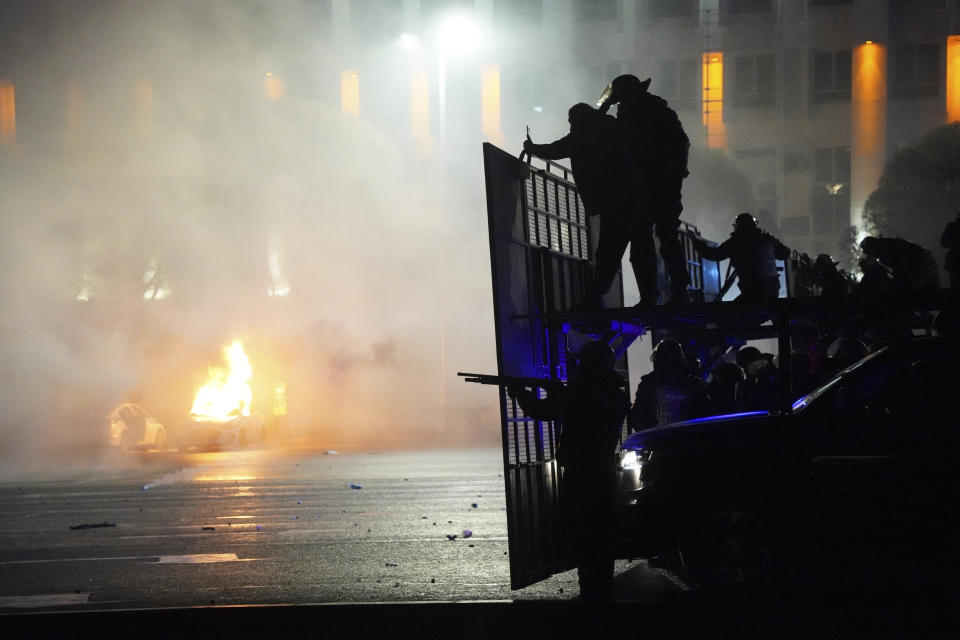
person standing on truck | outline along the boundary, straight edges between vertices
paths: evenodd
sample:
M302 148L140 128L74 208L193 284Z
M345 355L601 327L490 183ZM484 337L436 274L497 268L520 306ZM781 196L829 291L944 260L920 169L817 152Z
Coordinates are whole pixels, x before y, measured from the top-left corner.
M624 381L614 368L614 352L607 343L597 341L585 344L577 354L576 374L567 386L550 390L546 398L538 398L534 392L522 386L508 386L508 394L516 400L527 416L540 420L559 420L563 424L555 457L562 468L560 484L560 507L565 539L577 565L582 600L602 600L612 597L614 552L613 545L616 525L615 512L617 481L615 451L629 406Z
M625 74L614 79L601 98L599 110L604 113L614 104L618 105L617 120L621 123L628 138L640 179L647 191L648 197L641 205L648 208L660 246L660 253L670 281L670 302L688 302L690 278L684 253L678 235L682 208L681 193L683 180L689 175L688 162L690 142L676 113L663 98L649 92L650 79L640 81L635 75ZM656 271L656 259L654 245L652 240L637 244L646 252L638 256L638 264L634 263L634 270ZM654 278L651 291L640 290L642 304L655 303L658 295Z
M874 257L891 270L895 291L900 293L935 290L940 288L939 268L929 251L922 247L901 238L892 238L867 236L860 243L860 248L866 256Z
M571 130L567 136L548 144L535 144L528 136L523 145L524 151L542 159L552 160L570 158L572 171L588 216L599 216L600 224L594 274L585 299L576 307L586 309L600 309L602 297L613 283L627 245L631 245L630 258L640 291L656 287L656 264L652 268L640 262L654 249L648 220L638 215L642 191L633 179L635 173L631 168L632 158L616 119L600 112L585 103L577 103L567 111Z
M627 422L632 432L707 415L710 410L710 400L706 384L692 374L680 343L673 338L665 338L657 344L652 353L653 371L642 377L637 389L635 400Z
M729 258L738 275L739 288L741 292L736 300L755 302L776 300L779 295L779 278L776 265L776 259L785 260L790 254L790 250L772 235L760 229L755 218L750 213L741 213L735 218L734 229L729 238L718 246L712 247L701 237L692 238L695 246L704 258L717 261Z

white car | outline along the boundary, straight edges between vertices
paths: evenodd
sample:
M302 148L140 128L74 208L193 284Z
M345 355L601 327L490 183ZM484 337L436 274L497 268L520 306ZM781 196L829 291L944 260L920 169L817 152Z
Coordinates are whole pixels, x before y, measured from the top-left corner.
M259 413L247 416L237 415L224 420L200 420L193 418L181 426L178 432L177 445L179 450L184 451L192 447L214 449L242 448L249 444L263 441L265 436L265 423L263 418Z
M138 405L130 403L126 403L118 406L108 415L110 440L110 444L125 451L141 448L163 448L166 442L166 432L165 427Z

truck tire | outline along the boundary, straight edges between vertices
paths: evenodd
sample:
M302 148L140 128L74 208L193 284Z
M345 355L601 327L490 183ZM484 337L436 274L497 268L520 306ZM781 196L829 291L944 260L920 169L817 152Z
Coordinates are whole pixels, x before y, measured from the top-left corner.
M763 585L772 577L775 561L774 542L767 519L758 510L740 506L706 509L690 521L682 536L679 550L684 573L701 589L711 591L725 591L749 589Z

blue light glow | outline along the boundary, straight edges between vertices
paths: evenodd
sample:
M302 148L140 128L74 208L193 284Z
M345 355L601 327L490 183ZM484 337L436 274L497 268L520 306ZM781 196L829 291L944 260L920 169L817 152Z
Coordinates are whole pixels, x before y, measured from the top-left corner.
M675 424L695 424L743 417L769 415L770 411L750 411L748 412L743 412L710 416L688 420Z

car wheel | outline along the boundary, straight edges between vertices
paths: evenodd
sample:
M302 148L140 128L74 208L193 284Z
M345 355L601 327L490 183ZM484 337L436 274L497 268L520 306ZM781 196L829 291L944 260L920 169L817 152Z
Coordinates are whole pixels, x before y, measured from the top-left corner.
M684 571L700 587L709 590L722 590L741 589L759 585L770 577L774 567L774 549L773 538L765 518L759 513L751 509L739 507L727 507L709 510L694 521L682 540L680 547L681 560Z
M165 445L166 439L165 432L162 428L157 430L155 437L155 448L162 449Z

